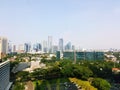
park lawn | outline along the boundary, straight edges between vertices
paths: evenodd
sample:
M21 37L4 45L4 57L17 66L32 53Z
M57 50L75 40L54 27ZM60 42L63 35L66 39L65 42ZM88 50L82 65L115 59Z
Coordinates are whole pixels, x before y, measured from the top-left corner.
M36 88L37 87L40 89L34 89L37 90L45 90L46 87L48 90L52 90L52 88L56 88L56 90L63 90L61 89L65 87L59 85L62 83L68 82L72 82L76 84L77 85L82 87L82 90L97 90L97 88L93 87L90 83L89 81L85 81L75 78L57 78L59 79L45 80L38 80L33 82L35 87ZM36 84L37 81L38 85L38 87Z
M60 83L69 82L70 82L68 78L57 78L59 79L46 80L38 80L33 82L35 88L38 87L39 87L40 90L45 90L45 88L49 88L47 89L52 90L52 86L55 86L56 90L60 90ZM36 82L38 82L38 86L37 87ZM36 88L36 90L37 90L37 89Z
M90 83L89 81L85 81L75 78L69 78L70 81L83 88L81 89L84 90L97 90L97 88L93 87Z

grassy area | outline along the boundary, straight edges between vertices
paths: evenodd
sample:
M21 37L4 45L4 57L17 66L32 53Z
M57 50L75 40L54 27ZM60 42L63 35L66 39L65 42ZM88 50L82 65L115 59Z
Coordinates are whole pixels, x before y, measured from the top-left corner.
M25 89L24 85L26 84L22 82L15 82L13 89L14 90L24 90Z
M48 90L52 90L52 88L56 88L56 90L60 90L60 83L69 82L70 82L69 79L65 78L57 78L59 79L46 80L38 80L33 82L34 84L35 90L41 90L45 90L46 87ZM61 86L61 88L62 88L62 87ZM38 88L39 88L40 89L38 89ZM64 89L63 88L63 90L64 90Z
M98 89L92 86L91 85L89 81L83 81L79 79L75 78L69 78L70 81L76 84L82 88L82 90L96 90Z
M34 90L45 90L46 89L51 90L55 90L53 89L58 90L65 90L65 86L64 85L60 85L66 82L74 82L76 85L81 87L82 89L83 90L96 90L98 89L92 86L91 85L89 81L83 81L79 79L75 78L57 78L59 79L45 80L38 80L33 82L36 89Z

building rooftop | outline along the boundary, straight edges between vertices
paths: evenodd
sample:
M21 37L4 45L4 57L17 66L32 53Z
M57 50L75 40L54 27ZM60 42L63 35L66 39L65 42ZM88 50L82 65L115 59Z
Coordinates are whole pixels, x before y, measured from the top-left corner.
M8 60L0 62L0 66L4 65L6 63L10 61Z

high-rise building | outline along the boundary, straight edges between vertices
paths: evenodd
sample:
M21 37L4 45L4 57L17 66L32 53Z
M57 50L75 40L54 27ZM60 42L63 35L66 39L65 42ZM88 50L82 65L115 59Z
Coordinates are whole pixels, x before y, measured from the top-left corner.
M56 53L58 50L58 46L54 45L53 48L53 53Z
M47 41L43 41L42 47L42 51L45 53L47 53Z
M65 51L70 51L72 47L71 44L71 42L68 42L65 47Z
M9 41L8 46L8 53L11 53L12 51L12 45Z
M39 43L37 43L33 45L33 49L36 53L37 52L42 50L42 45Z
M72 46L72 50L74 51L75 50L75 46L73 44Z
M0 59L1 59L7 54L8 50L8 42L7 38L3 37L0 37Z
M63 38L59 39L59 51L63 52L63 39L61 39Z
M18 47L18 52L20 53L24 53L24 44L19 44Z
M27 52L25 53L30 52L31 46L31 44L29 43L25 43L24 46L24 51Z
M0 90L9 90L11 85L10 81L9 83L10 75L10 63L8 59L7 61L0 63Z
M35 44L37 45L37 50L40 51L42 50L42 45L39 43Z
M37 45L35 44L33 44L33 51L37 52Z
M52 36L48 36L48 53L52 53Z
M12 45L12 52L16 52L16 45Z

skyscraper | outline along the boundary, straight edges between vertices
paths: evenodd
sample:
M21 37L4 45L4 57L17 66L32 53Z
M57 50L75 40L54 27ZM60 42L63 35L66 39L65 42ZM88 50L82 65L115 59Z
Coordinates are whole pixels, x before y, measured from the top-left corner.
M65 47L66 52L67 51L71 50L72 46L71 47L71 42L68 42Z
M63 38L59 39L59 51L63 52L63 39L61 39Z
M29 43L25 43L24 46L24 51L27 52L25 53L30 52L31 46L31 44Z
M12 45L9 41L8 46L8 53L11 53L12 51Z
M36 44L37 46L38 51L41 51L42 49L42 45L39 43Z
M74 51L75 50L75 46L73 44L72 46L72 50Z
M43 41L42 47L42 51L46 53L47 53L47 41Z
M36 53L37 52L42 50L42 45L39 43L37 43L33 45L33 49Z
M53 53L56 53L58 50L58 46L54 45L53 48Z
M16 45L12 45L12 52L16 52Z
M48 53L52 53L52 36L48 36Z
M1 59L7 54L8 50L8 42L7 38L3 37L0 37L0 59Z

